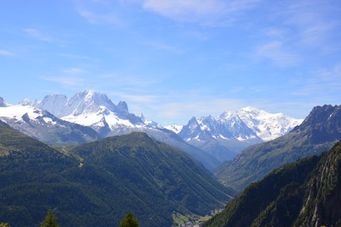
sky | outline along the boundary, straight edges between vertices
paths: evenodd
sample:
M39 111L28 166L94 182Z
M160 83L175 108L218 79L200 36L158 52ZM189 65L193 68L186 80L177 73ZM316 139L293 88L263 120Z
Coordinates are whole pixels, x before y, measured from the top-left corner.
M0 4L0 95L9 103L16 103L26 98L41 100L46 94L65 94L70 96L77 92L90 89L105 93L115 102L122 100L127 102L131 111L163 124L185 124L191 116L216 115L227 110L234 110L246 106L252 106L272 112L282 112L293 117L304 118L314 106L326 104L341 104L341 1L335 0L176 0L34 0L27 1L15 0L2 0Z

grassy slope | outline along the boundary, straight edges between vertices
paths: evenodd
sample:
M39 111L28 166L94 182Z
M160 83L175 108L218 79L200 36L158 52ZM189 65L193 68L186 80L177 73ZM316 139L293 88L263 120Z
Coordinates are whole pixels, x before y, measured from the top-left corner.
M0 167L0 216L2 221L11 223L13 227L37 226L49 208L55 209L62 226L116 226L120 218L128 211L132 211L136 214L143 226L170 226L172 222L171 215L173 210L198 213L202 214L226 201L228 191L213 179L206 170L181 152L151 139L144 134L137 134L119 137L108 138L102 141L84 145L73 150L66 156L46 145L17 132L0 122ZM83 159L82 167L78 161ZM74 159L72 155L80 155Z

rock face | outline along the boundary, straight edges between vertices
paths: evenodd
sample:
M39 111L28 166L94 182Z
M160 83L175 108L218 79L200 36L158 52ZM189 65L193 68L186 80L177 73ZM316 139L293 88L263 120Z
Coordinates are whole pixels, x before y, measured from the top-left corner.
M336 140L340 139L341 133L341 105L337 106L326 105L322 106L318 106L313 109L309 115L300 126L293 130L299 132L304 132L310 138L308 138L311 143L317 144L327 142L333 142Z
M331 148L334 143L341 139L341 110L340 106L324 105L326 106L315 107L301 125L296 127L289 133L277 139L261 144L252 146L244 151L233 160L222 165L216 172L216 176L226 185L232 186L235 190L240 191L253 182L260 180L274 169L279 167L285 164L305 157L318 154Z
M337 226L341 224L341 164L341 143L339 142L323 160L322 160L314 174L306 185L306 194L307 196L304 202L297 221L296 226Z
M312 226L316 227L323 226L340 226L341 220L341 142L338 142L331 150L318 157L314 156L285 166L272 172L262 180L256 183L251 185L243 191L241 195L229 203L223 211L207 222L204 226L208 227L225 226L233 226L237 227L250 226L258 227L265 226L278 226L289 227Z

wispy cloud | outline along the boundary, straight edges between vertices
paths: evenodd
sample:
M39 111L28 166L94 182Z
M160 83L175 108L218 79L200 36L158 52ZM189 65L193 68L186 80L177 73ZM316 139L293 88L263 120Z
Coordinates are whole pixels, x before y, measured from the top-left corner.
M152 119L158 122L161 122L166 124L171 123L186 123L193 115L200 116L212 114L215 115L221 114L225 110L235 110L246 105L243 101L236 99L221 98L213 96L202 95L198 95L198 91L176 91L139 91L125 92L123 91L107 92L110 96L117 100L123 100L127 101L132 112L140 114L143 113L148 119Z
M328 14L334 10L324 1L315 0L317 1L302 1L296 1L288 4L287 9L283 11L282 15L284 19L284 24L292 27L299 37L304 44L312 45L316 45L320 46L322 42L323 43L328 40L330 33L335 29L337 25L333 19Z
M11 51L3 49L0 49L0 56L6 57L10 57L15 56L15 53Z
M153 12L162 16L170 18L176 20L194 22L199 22L205 24L211 24L218 20L225 19L233 14L239 13L243 11L247 10L255 6L260 0L232 0L228 1L220 0L185 0L187 1L179 0L144 0L140 2L145 10Z
M84 75L88 72L84 69L79 67L71 67L60 70L61 72L57 75L49 75L41 77L43 80L56 83L64 87L71 88L79 89L85 86L85 82Z
M76 76L70 77L72 76L66 76L62 75L64 76L50 76L42 77L44 80L57 83L63 86L72 87L78 87L83 85L84 83L84 79L80 77Z
M257 56L266 59L270 60L278 66L290 67L299 63L308 63L312 57L311 53L314 53L314 57L336 52L341 50L335 39L335 35L340 28L341 24L335 17L335 14L339 14L329 1L317 0L312 1L306 0L299 0L295 1L285 0L278 3L269 5L267 19L271 19L273 26L263 28L263 34L261 35L264 43L259 43L255 51Z
M157 85L162 79L161 77L152 79L141 75L138 75L123 73L107 72L109 73L101 73L98 75L98 79L99 78L106 81L107 83L112 85L113 86L117 86L121 88L121 90L126 88L137 89L135 88L145 89L150 86Z
M332 4L322 0L308 1L310 0L300 0L296 1L283 1L276 10L273 10L272 14L272 19L276 21L277 26L275 29L282 31L286 31L285 34L280 37L282 42L296 44L291 46L296 49L312 48L330 52L334 49L339 49L340 48L331 41L334 36L336 31L340 29L341 23L332 14L339 14L336 8L338 7L333 8Z
M32 38L36 39L37 40L49 43L56 41L56 39L52 37L48 34L38 29L34 28L24 28L23 31L24 33Z
M71 68L67 68L62 71L68 74L77 74L84 73L85 71L84 69L77 67L69 67Z
M293 95L302 96L312 96L323 99L327 97L339 97L337 96L341 90L341 64L338 64L328 69L323 69L313 73L310 79L304 82L300 88L293 93Z
M77 10L80 16L86 19L89 23L94 24L106 24L114 26L120 26L124 25L124 22L113 12L107 12L105 13L101 12L97 12L81 7L77 9Z
M299 60L299 59L298 55L291 52L285 49L283 43L279 41L272 41L259 46L256 50L256 56L262 58L272 61L275 65L280 66L290 66L296 64Z
M119 27L126 26L128 22L126 16L120 12L128 9L132 12L140 13L141 9L145 12L151 13L177 21L198 23L202 25L213 26L226 26L235 22L242 13L255 7L261 0L231 0L227 1L223 0L120 0L116 1L110 0L101 1L85 0L78 0L76 6L76 10L80 16L86 19L89 23L96 24L104 24Z
M179 118L182 119L189 119L194 112L196 116L202 116L212 114L216 115L222 113L225 109L234 110L246 105L239 100L233 99L222 99L216 98L210 97L212 98L205 98L205 100L186 100L175 102L163 103L159 104L157 108L157 112L158 118L175 119Z
M181 48L175 46L162 42L145 42L144 44L147 46L151 47L157 50L164 51L175 54L183 54L185 51Z
M110 90L107 94L114 97L118 98L121 100L127 101L128 103L132 103L140 105L149 105L153 103L157 100L157 96L149 94L134 94L127 92L120 92L118 91L114 92L110 92Z

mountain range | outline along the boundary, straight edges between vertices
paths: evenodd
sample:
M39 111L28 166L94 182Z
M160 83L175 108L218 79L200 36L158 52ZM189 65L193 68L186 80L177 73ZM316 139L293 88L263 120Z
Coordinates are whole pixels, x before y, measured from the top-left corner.
M144 132L160 141L183 150L202 163L207 169L212 170L218 166L220 162L207 153L185 142L177 135L171 131L160 126L156 123L130 113L129 113L127 104L124 102L119 102L116 106L106 95L89 90L75 94L70 99L63 95L49 95L40 101L32 101L26 100L16 105L11 105L4 102L2 107L0 107L0 119L16 129L45 143L52 145L57 145L80 144L91 141L110 136L128 134L132 132Z
M164 127L153 121L147 120L142 116L138 116L129 112L127 102L121 101L115 105L107 95L90 90L77 93L69 98L64 95L48 95L39 101L32 101L26 100L16 105L6 104L2 98L0 102L0 118L12 127L45 143L62 145L69 144L81 144L110 136L127 134L133 132L144 132L156 139L183 150L199 161L210 170L214 169L225 160L230 160L234 157L243 149L251 145L275 138L286 133L302 121L280 114L273 114L250 107L243 108L236 112L225 112L218 117L211 116L198 118L193 117L185 126L172 125Z
M0 98L0 217L14 226L37 226L48 208L55 210L63 226L104 226L117 225L120 218L128 211L133 211L144 226L171 226L173 214L204 215L216 208L220 208L235 195L240 193L238 197L228 204L222 212L206 223L207 226L313 226L341 224L338 211L332 211L334 206L337 210L340 199L340 144L331 147L341 139L341 106L324 105L315 107L303 121L280 114L273 114L247 106L235 112L227 111L217 117L210 116L198 118L194 117L184 126L172 125L164 126L129 112L128 105L124 101L114 104L106 95L92 91L83 91L69 98L63 95L48 95L40 101L24 101L16 105L10 105ZM215 176L207 170L212 170Z
M83 143L99 139L99 136L97 132L91 128L69 122L56 117L47 111L37 108L33 106L21 104L17 105L8 105L4 104L0 108L0 118L12 127L32 137L34 137L49 144L76 144Z
M135 129L144 128L155 127L155 125L145 123L142 118L128 112L128 105L124 102L120 102L116 105L104 94L99 93L89 90L88 91L80 92L69 98L63 95L51 95L45 96L43 100L32 104L36 107L45 110L66 121L90 127L94 129L103 137L113 134L118 134L121 132L131 128L137 128Z
M185 125L181 127L167 127L170 129L174 128L175 130L186 142L206 151L211 154L219 160L230 160L243 149L253 144L259 143L277 138L285 134L302 122L302 120L289 117L281 113L274 114L251 107L246 107L234 112L227 111L216 117L210 116L198 118L194 117Z
M302 124L296 127L291 131L285 135L271 141L252 146L244 150L236 157L232 161L228 161L221 165L215 172L216 175L224 185L228 185L238 191L240 191L253 182L260 180L274 169L286 164L308 156L321 154L321 152L329 150L337 141L341 139L341 106L324 105L315 107L305 119Z
M233 191L222 186L203 166L183 152L151 138L144 133L132 133L128 135L110 137L94 142L78 146L66 152L54 149L9 127L6 123L0 121L0 220L9 223L14 227L37 226L45 214L47 209L52 209L56 212L60 226L117 226L119 221L127 211L131 211L136 215L142 226L171 226L173 212L204 215L211 210L221 206L231 198Z
M247 187L239 197L228 203L224 210L206 223L204 227L225 227L230 226L239 227L250 226L254 227L275 226L287 227L312 226L341 226L341 164L341 142L338 142L330 151L325 153L321 156L313 156L284 166L273 171L262 180Z

